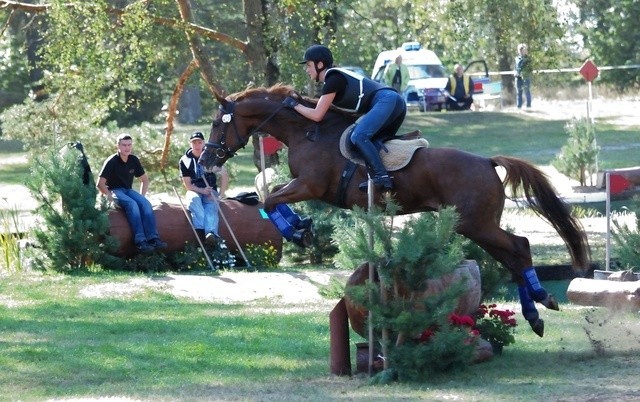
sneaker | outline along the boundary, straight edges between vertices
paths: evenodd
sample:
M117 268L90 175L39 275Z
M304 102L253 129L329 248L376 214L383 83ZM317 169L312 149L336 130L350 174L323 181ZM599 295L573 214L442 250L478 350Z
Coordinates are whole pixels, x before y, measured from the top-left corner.
M205 241L207 245L213 246L217 245L220 239L220 237L214 233L212 232L210 232L206 234Z
M139 253L145 253L145 254L153 252L155 248L147 242L145 241L144 241L136 244L136 247Z
M151 247L157 250L166 248L168 244L162 241L158 238L154 238L156 239L153 239L148 242Z

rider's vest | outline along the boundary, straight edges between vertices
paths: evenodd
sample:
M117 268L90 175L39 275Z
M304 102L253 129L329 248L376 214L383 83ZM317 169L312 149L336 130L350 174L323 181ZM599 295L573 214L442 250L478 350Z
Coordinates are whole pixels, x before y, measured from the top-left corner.
M469 95L469 91L470 83L469 76L463 75L463 83L465 94L465 95ZM455 94L457 82L456 77L457 76L453 75L449 78L451 86L451 90L450 92L451 94Z
M333 101L334 105L352 112L362 113L368 111L371 100L376 92L381 89L392 89L368 78L355 74L348 70L340 68L331 68L326 71L325 78L330 74L338 73L343 75L347 81L347 85L341 98Z

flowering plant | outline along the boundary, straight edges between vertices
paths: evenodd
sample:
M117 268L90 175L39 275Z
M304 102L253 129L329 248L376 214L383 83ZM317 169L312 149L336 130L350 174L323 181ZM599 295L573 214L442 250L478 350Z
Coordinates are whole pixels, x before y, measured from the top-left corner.
M471 344L479 334L478 330L473 329L474 323L473 318L467 315L461 316L451 313L448 317L448 321L451 326L455 328L458 328L469 334L468 336L464 341L465 344ZM434 335L438 328L428 328L421 333L419 338L419 342L426 342L430 340Z
M500 344L504 346L511 344L515 342L514 334L517 323L514 317L515 312L508 310L498 310L496 304L485 305L481 304L478 311L478 318L474 327L479 331L481 337L491 343Z

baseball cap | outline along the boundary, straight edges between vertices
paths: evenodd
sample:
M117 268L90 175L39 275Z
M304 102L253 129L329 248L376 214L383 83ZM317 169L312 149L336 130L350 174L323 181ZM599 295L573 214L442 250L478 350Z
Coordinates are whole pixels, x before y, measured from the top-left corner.
M189 141L196 139L204 140L204 137L202 133L200 132L195 132L190 136Z

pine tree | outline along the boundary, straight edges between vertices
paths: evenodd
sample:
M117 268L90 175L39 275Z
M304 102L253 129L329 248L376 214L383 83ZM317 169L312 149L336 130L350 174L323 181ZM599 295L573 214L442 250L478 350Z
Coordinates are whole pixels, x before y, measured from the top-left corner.
M404 223L402 230L394 231L387 218L380 212L367 213L356 209L354 213L357 222L356 229L345 227L336 228L337 241L340 251L336 258L343 267L358 266L364 260L374 263L380 282L348 288L346 295L372 312L374 329L380 342L388 365L379 378L383 382L396 375L389 375L388 369L395 373L400 380L422 380L436 374L464 369L471 361L475 346L469 339L469 332L453 324L450 319L465 285L451 286L436 294L422 298L429 281L454 272L463 260L463 238L455 233L457 215L453 209L443 209L436 214L425 213ZM433 329L433 336L427 341L416 338L416 334L422 334ZM369 246L369 233L373 233L374 247Z
M115 257L111 257L109 253L115 251L118 241L108 235L108 206L105 200L96 207L97 192L85 159L74 150L70 152L47 152L41 157L34 160L28 187L39 205L36 211L43 219L43 226L35 229L34 233L41 252L36 254L35 261L36 268L61 272L70 272L85 271L94 263L110 266L118 261ZM64 147L63 151L68 151L70 147Z
M595 172L597 159L599 148L596 143L595 128L587 118L577 119L575 118L566 124L565 130L569 135L567 142L561 149L561 153L552 161L552 165L557 168L560 172L579 181L581 186L586 186L586 172L590 176Z

